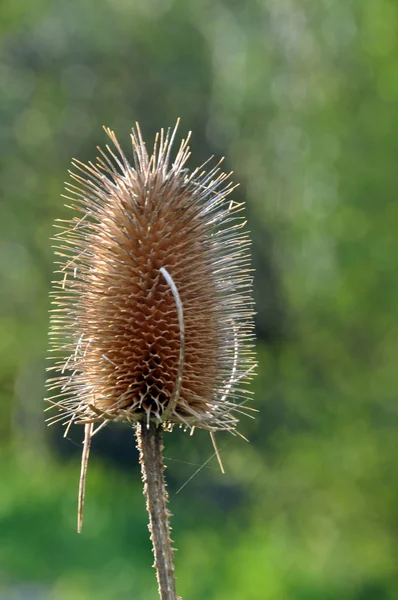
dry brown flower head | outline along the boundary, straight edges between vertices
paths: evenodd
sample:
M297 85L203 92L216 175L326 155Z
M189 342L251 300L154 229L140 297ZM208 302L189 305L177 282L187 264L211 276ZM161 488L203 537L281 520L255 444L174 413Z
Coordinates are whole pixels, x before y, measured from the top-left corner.
M249 265L249 241L240 212L244 206L227 198L234 188L218 165L206 172L204 165L190 173L185 167L189 154L188 138L182 141L175 158L170 157L177 128L156 135L153 151L149 156L138 125L131 135L135 166L129 163L113 131L105 129L115 148L100 149L96 164L74 161L75 172L70 174L75 184L67 184L68 199L75 214L69 221L57 223L61 230L56 236L59 279L54 283L51 337L55 375L47 384L53 395L47 400L61 411L49 421L61 420L68 428L72 422L90 425L91 434L112 420L134 422L156 420L169 427L174 424L211 430L235 430L239 412L246 412L247 384L254 369L252 281Z

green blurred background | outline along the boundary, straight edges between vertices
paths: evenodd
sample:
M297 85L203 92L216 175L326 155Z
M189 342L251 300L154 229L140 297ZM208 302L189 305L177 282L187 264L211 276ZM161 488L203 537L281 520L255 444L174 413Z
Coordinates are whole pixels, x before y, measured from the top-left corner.
M226 166L241 185L234 197L246 200L256 278L259 374L253 385L258 418L242 420L241 429L251 443L226 435L217 436L227 472L223 477L214 459L188 481L213 453L207 433L199 432L192 438L178 430L165 438L179 594L186 600L390 600L398 598L397 362L398 358L398 201L398 3L394 0L140 0L23 1L2 0L0 9L1 47L0 70L0 249L0 598L6 600L156 599L157 594L133 433L124 427L108 427L95 438L87 482L85 524L81 537L75 531L81 432L78 426L66 440L59 429L44 427L43 411L50 284L53 258L50 242L53 220L68 215L60 196L71 158L94 159L96 144L106 144L102 124L112 127L127 150L131 125L138 120L149 144L158 128L170 126L181 115L180 135L193 129L191 168L212 154L227 157Z

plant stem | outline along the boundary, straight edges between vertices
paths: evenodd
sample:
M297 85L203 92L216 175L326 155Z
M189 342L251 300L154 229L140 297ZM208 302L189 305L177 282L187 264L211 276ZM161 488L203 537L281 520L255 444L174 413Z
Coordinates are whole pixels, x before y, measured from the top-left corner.
M157 427L155 423L150 422L148 428L146 422L138 422L136 431L144 489L144 494L146 498L146 507L149 514L149 527L155 560L154 564L157 574L159 595L161 600L179 600L176 595L173 554L172 542L170 535L169 517L171 514L167 508L168 496L164 476L163 451L163 432L161 427Z

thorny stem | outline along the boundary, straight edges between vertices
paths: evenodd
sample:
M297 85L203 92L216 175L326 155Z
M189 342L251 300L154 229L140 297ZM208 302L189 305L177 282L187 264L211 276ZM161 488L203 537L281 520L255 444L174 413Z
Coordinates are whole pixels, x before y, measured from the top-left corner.
M137 443L140 455L140 460L146 505L149 516L149 527L155 560L154 564L157 574L159 595L161 600L181 600L176 596L173 554L172 542L170 535L169 517L171 514L167 508L168 495L166 489L164 474L163 453L163 432L161 426L157 427L155 423L149 422L149 428L145 422L139 422L136 429Z

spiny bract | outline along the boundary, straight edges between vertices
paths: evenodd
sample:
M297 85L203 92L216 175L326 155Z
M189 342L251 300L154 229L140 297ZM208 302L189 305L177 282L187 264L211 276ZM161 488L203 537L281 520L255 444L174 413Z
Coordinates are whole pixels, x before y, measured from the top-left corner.
M47 400L62 412L49 421L105 424L111 420L133 422L154 419L170 426L174 423L216 431L220 429L235 430L238 412L246 412L247 384L254 367L252 281L249 266L249 241L240 212L243 206L227 198L234 187L217 165L207 172L201 166L191 173L184 167L189 155L188 137L183 140L173 162L170 153L177 129L156 135L153 153L149 157L138 124L131 134L135 166L129 163L112 131L104 129L116 148L101 150L96 164L74 161L73 165L82 174L70 173L77 185L66 184L75 215L70 221L58 221L61 231L55 236L60 277L53 285L53 305L50 334L56 374L47 385L54 395Z

